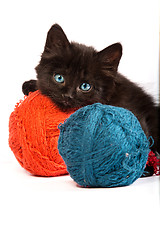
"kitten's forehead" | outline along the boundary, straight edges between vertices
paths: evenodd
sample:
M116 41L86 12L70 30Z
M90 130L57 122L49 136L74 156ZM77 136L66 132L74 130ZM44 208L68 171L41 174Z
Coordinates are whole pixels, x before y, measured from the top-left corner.
M91 46L86 46L86 45L74 42L71 42L71 46L76 47L74 48L80 49L80 50L85 52L89 51L93 51L92 52L96 50Z
M73 42L71 44L71 51L74 55L75 56L81 56L81 58L89 58L93 57L96 53L95 49L93 47L89 47L85 45Z
M96 52L93 47L88 47L82 44L75 43L71 43L70 53L70 57L69 64L73 71L74 68L77 71L85 72L92 64L94 60L94 56L96 55Z

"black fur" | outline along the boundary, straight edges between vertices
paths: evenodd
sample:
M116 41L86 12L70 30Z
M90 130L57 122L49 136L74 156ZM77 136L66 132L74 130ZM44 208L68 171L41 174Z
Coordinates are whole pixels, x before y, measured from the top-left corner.
M23 92L28 95L29 92L39 89L41 93L47 96L63 111L65 111L71 108L76 108L95 103L96 102L122 107L127 109L133 112L140 122L143 129L147 137L152 136L154 140L154 144L151 150L160 152L159 115L159 107L154 102L153 98L149 95L141 88L117 72L118 65L122 55L122 47L120 43L117 43L110 46L99 52L97 52L94 48L72 42L70 43L62 29L59 25L55 24L51 28L48 33L45 47L39 64L36 68L38 81L33 80L23 83ZM89 83L91 86L91 90L87 92L82 91L79 86L83 83ZM64 77L65 81L64 83L57 83L54 79L55 74L60 74Z

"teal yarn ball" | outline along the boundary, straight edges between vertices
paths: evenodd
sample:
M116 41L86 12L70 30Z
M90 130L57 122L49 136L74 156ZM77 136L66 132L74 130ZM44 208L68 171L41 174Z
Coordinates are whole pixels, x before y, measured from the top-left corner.
M149 150L149 142L138 120L133 113L123 108L100 104L101 103L95 103L95 104L84 107L78 110L69 117L63 124L59 125L60 133L58 144L59 152L66 164L69 174L78 185L85 187L113 187L126 186L131 184L142 175L148 158Z

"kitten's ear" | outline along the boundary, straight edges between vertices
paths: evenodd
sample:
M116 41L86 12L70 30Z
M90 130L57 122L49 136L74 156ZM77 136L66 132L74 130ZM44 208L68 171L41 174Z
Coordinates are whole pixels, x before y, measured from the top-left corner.
M48 32L45 46L44 51L43 55L44 54L49 54L49 56L52 52L53 54L60 50L63 50L69 46L70 44L63 30L58 24L54 24L50 29Z
M119 62L121 58L122 54L122 45L120 43L116 43L112 45L111 45L108 47L99 52L98 53L98 59L107 67L105 68L110 68L114 70L117 70Z

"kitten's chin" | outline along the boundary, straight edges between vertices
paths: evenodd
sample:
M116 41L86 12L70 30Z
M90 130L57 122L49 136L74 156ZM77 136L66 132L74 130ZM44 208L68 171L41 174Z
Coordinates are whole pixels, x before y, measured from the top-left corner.
M78 109L83 107L87 105L90 105L94 103L98 102L100 101L89 102L89 101L84 103L83 101L83 103L81 102L82 103L78 102L80 103L76 102L75 103L73 102L68 101L56 102L54 100L54 103L58 106L61 111L71 111L75 110L74 111L78 110Z
M91 100L89 101L81 102L77 100L75 102L74 99L64 99L62 100L61 98L61 101L58 101L54 99L51 100L57 105L57 107L62 111L71 111L76 110L83 107L87 105L90 105L94 103L98 102L100 101L91 101Z
M61 103L57 102L54 102L61 111L66 111L64 112L68 111L71 111L75 109L75 110L81 107L76 105L75 104L64 101L65 102L59 102Z

